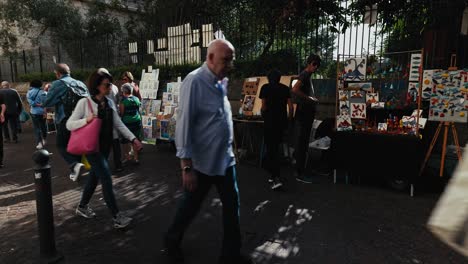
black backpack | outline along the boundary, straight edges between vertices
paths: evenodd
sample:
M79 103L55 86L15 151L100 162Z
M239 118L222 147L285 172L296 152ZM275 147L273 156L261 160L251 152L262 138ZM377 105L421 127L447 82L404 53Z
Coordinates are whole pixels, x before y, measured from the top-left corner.
M76 105L80 99L87 97L89 97L89 92L87 87L83 82L76 80L72 79L72 81L68 82L61 80L65 85L68 89L67 91L62 98L62 102L65 116L68 119L71 115Z

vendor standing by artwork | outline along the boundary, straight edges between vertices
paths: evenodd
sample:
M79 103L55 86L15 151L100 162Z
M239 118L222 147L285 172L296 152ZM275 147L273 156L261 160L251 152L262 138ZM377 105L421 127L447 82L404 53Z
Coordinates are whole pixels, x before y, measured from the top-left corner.
M264 128L264 135L266 147L266 168L270 175L271 189L276 190L282 187L282 183L280 179L280 163L279 148L285 131L288 125L288 112L286 107L289 106L289 119L291 120L293 116L293 107L289 87L280 83L281 74L278 70L273 70L268 75L268 79L269 83L262 86L260 93L260 98L262 101L262 115L264 118L265 123Z
M296 161L295 176L297 180L306 183L311 183L311 178L304 175L306 160L306 154L308 149L311 131L315 116L318 100L315 96L315 91L311 79L312 74L320 67L321 59L318 55L313 54L308 57L306 62L307 64L305 68L299 76L298 80L294 86L292 91L297 96L297 107L295 116L296 126L298 132L296 145L294 155Z

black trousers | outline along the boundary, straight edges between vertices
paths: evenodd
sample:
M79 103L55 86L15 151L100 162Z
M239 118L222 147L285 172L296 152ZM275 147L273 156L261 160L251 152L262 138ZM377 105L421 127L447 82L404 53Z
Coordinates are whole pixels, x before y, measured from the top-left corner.
M3 126L3 130L5 139L7 140L11 140L15 141L18 140L18 132L19 116L16 114L5 114L5 122ZM10 131L11 133L11 138L10 135ZM10 129L11 131L8 130Z
M266 149L265 158L265 168L269 173L271 178L277 178L280 176L281 162L279 150L280 150L280 145L282 141L284 130L282 126L265 123L264 137Z
M199 211L202 203L204 199L213 185L217 188L223 207L223 216L224 236L222 244L222 257L238 257L240 254L241 243L240 220L240 206L235 165L226 170L226 176L208 176L197 172L198 184L194 192L185 191L184 195L177 212L175 218L166 235L166 245L170 247L178 247L181 243L185 231Z
M294 156L296 160L296 171L300 174L304 173L307 154L308 149L309 145L310 137L315 115L306 118L302 118L296 119L297 138Z
M112 143L113 159L114 165L116 169L122 167L122 163L121 156L122 156L121 151L121 146L120 139L116 138L118 139L113 139Z
M0 123L0 164L3 164L4 149L2 148L4 147L3 144L3 128L4 124Z

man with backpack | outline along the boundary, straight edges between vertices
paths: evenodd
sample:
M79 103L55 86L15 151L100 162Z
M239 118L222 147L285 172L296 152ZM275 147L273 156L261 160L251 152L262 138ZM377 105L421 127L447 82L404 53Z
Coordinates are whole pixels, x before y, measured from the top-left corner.
M56 140L57 147L61 155L70 167L71 172L70 177L71 181L75 181L82 175L84 168L84 164L81 163L81 156L73 155L67 152L67 147L70 136L70 132L66 127L66 123L73 111L77 103L81 98L89 96L89 92L86 86L83 82L73 79L70 75L70 67L66 64L61 63L56 65L54 72L55 72L57 80L51 83L43 107L55 107L55 119L57 130Z

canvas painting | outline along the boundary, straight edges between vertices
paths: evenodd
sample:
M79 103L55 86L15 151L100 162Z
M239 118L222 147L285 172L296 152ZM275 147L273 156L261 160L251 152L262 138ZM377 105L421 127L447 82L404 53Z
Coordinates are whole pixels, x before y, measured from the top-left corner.
M385 103L383 102L379 102L375 103L372 103L371 106L372 109L384 109L385 107Z
M377 93L366 93L366 103L369 104L378 103L379 101L379 94Z
M344 66L345 68L343 77L345 81L364 81L366 76L366 59L364 58L350 58L346 60L345 59Z
M160 111L162 102L160 101L162 100L151 100L151 104L150 111L151 112L153 116L157 116Z
M419 93L419 83L417 82L409 82L408 89L408 98L410 98L411 102L416 102L418 101Z
M433 81L433 77L435 72L442 71L440 70L424 70L423 74L422 85L422 100L427 101L429 101L431 97L434 83Z
M465 123L467 122L468 110L468 83L464 81L465 72L461 71L441 71L439 72L434 72L433 79L434 84L430 101L429 116L429 121L441 121Z
M169 120L161 120L160 123L160 138L165 139L170 139L169 130L168 131L169 124Z
M140 111L142 115L147 115L152 112L151 109L152 100L146 99L142 99L141 104L141 106Z
M173 94L179 95L180 93L180 88L182 83L181 82L177 82L173 84Z
M339 111L341 115L350 115L350 102L348 101L340 101L339 104Z
M143 136L146 142L146 139L150 139L154 138L153 135L154 135L153 132L152 126L144 126L143 129L143 134L144 134Z
M152 117L147 115L143 115L145 116L142 116L142 125L145 126L151 126L152 124L152 120L151 122Z
M339 101L349 101L349 91L341 90L339 90Z
M378 123L378 131L383 132L387 132L388 128L388 127L387 123Z
M351 118L356 119L366 119L366 104L364 103L351 103Z
M164 109L164 115L172 115L173 113L173 107L171 106L165 106Z
M173 94L172 99L173 99L172 102L173 105L178 105L179 103L179 95L177 94Z
M350 116L348 115L339 115L341 116L337 116L337 131L352 131L352 121Z
M354 91L350 91L350 100L348 100L352 103L365 103L366 101L366 93L365 91L357 90L352 90Z
M411 60L409 72L409 81L412 82L417 82L419 81L420 73L420 69L422 61L422 55L420 54L411 54Z
M174 83L167 83L167 88L166 92L169 93L173 93L173 89Z
M355 83L348 83L348 89L357 89L369 92L373 91L372 90L372 83L368 82L357 82Z
M251 95L247 95L244 97L243 106L243 111L246 112L252 112L254 107L255 100L255 96Z

